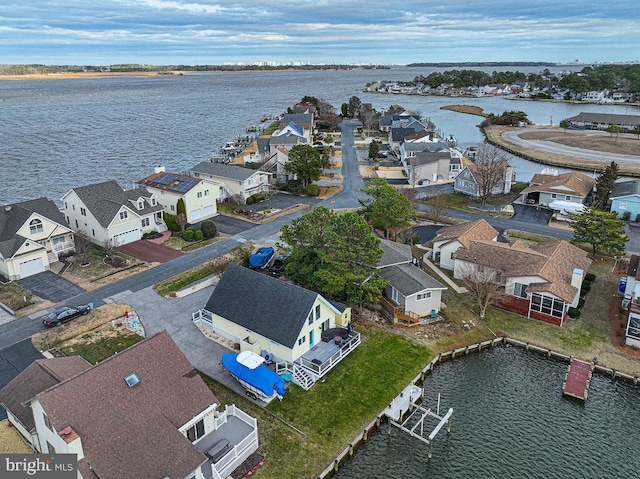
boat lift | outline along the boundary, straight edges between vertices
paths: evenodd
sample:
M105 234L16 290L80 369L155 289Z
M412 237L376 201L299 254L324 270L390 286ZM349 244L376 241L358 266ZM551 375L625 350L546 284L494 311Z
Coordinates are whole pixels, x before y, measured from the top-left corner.
M412 384L405 389L385 410L385 414L388 418L390 424L394 426L425 443L429 446L428 451L428 459L430 460L432 456L432 442L440 430L446 425L448 435L451 430L451 426L450 419L453 413L453 408L450 408L444 416L440 416L440 394L438 394L438 402L435 414L429 407L428 409L416 404L417 400L423 397L424 390ZM425 419L429 417L434 418L440 421L425 438ZM402 421L402 417L405 412L409 412L408 416ZM391 434L391 428L389 428L389 434Z

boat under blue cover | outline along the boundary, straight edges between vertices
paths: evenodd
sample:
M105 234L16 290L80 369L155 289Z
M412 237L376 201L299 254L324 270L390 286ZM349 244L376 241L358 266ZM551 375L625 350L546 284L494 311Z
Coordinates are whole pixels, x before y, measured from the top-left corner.
M233 375L257 389L268 397L272 396L274 392L280 396L284 395L285 391L285 381L277 374L264 365L261 365L254 369L251 369L241 364L237 360L238 354L232 353L222 354L222 362L225 368Z

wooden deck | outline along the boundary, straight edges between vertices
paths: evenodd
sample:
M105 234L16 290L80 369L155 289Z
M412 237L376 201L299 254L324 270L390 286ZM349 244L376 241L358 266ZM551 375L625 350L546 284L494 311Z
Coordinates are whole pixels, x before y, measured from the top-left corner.
M385 311L396 321L401 324L408 326L416 326L420 324L420 318L417 314L410 312L405 311L404 306L399 306L393 303L383 296L380 299L380 304Z
M585 401L586 401L592 375L593 364L580 360L572 359L565 377L562 389L563 394L572 397Z

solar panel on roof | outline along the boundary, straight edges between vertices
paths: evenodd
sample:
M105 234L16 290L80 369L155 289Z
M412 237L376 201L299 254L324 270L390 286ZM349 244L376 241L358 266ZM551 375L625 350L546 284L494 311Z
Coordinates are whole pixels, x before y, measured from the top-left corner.
M171 184L174 180L175 178L170 175L166 174L163 174L155 179L154 182L161 185L166 185L164 186Z

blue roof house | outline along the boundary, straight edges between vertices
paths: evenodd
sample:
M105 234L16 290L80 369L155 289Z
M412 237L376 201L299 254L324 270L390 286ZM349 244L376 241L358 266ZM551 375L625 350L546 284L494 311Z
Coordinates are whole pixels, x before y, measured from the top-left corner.
M617 213L620 218L624 218L623 217L627 211L630 215L628 219L635 220L637 215L640 214L640 181L636 180L617 182L614 189L610 196L611 202L611 211Z

